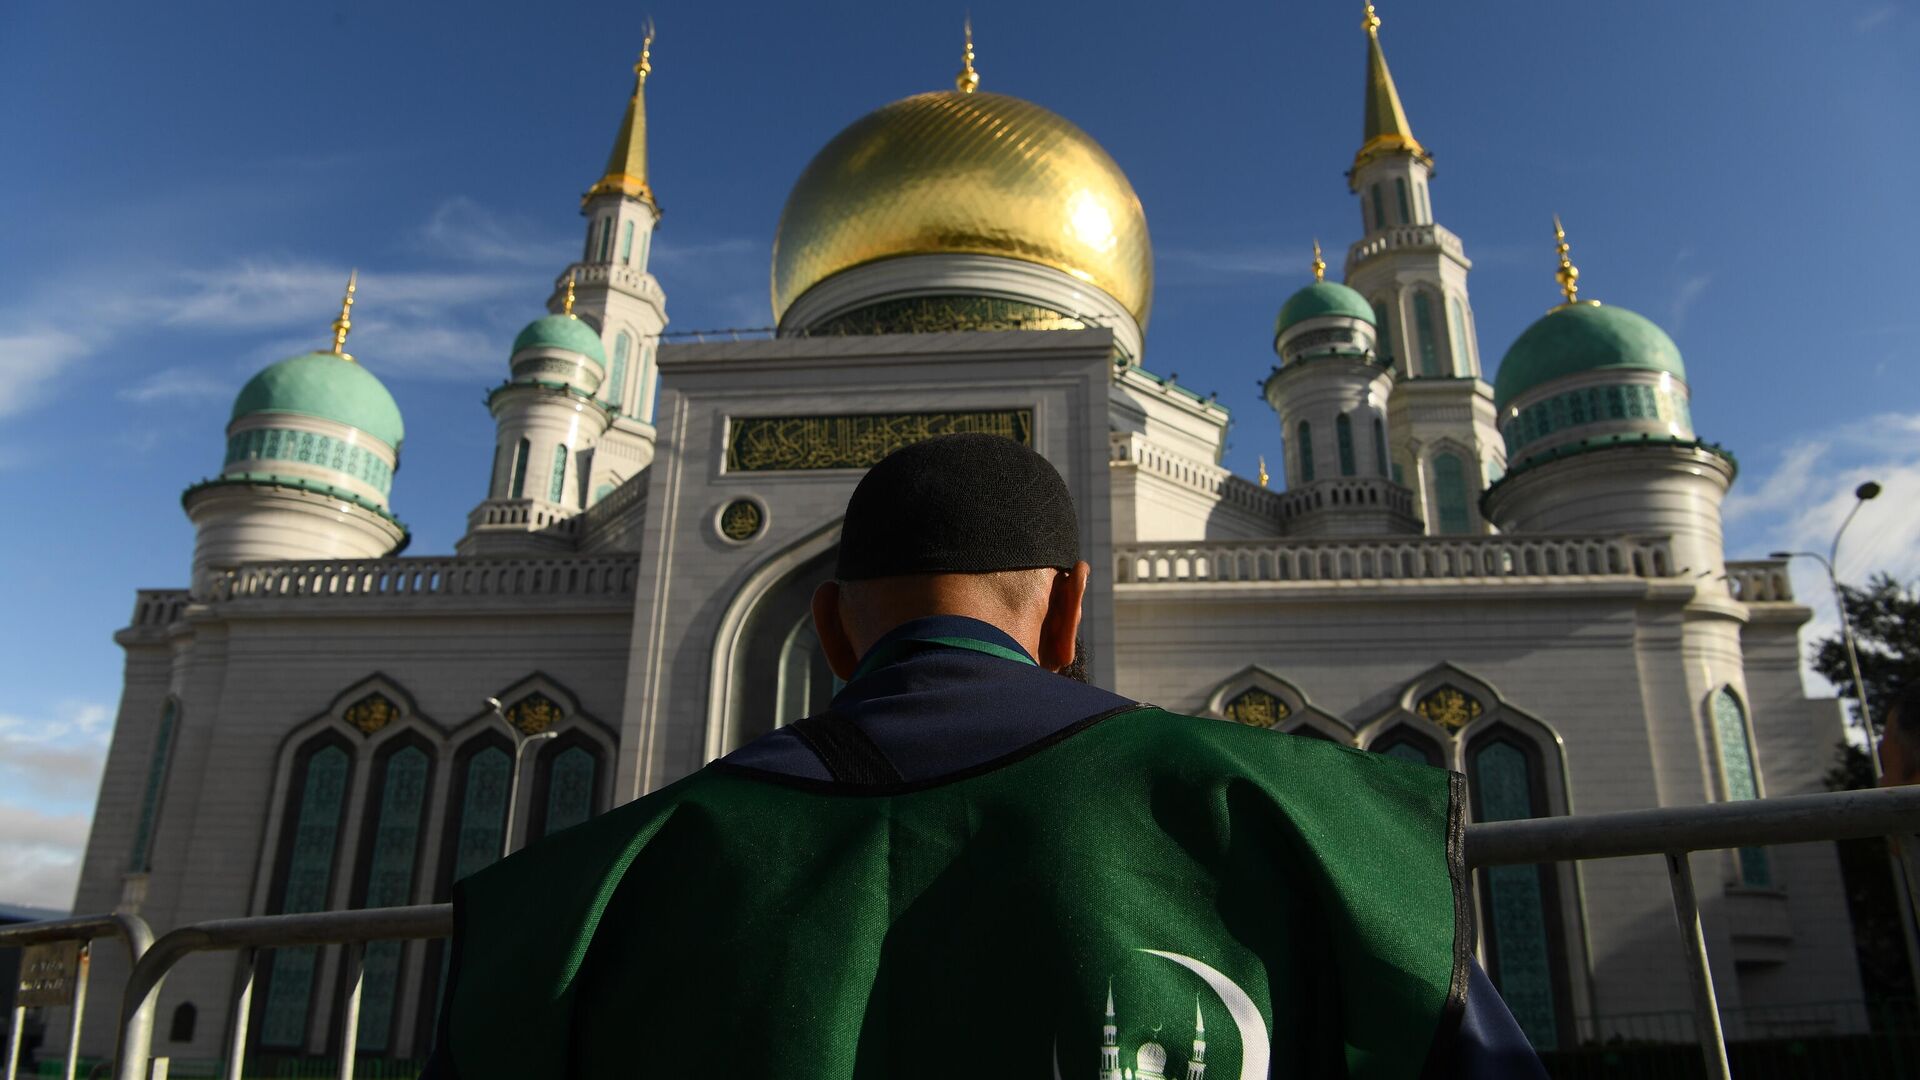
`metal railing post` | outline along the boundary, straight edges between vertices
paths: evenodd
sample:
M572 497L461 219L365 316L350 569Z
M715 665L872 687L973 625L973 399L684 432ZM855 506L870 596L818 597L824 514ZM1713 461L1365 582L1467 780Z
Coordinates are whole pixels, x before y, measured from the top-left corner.
M342 1023L340 1080L353 1080L364 976L364 943L354 942L343 947L343 974L349 986Z
M91 942L82 942L79 954L75 990L64 1075L64 1080L75 1080L81 1031L89 979Z
M1668 852L1666 856L1673 896L1674 908L1684 942L1684 951L1693 998L1697 1033L1705 1063L1708 1080L1730 1080L1730 1070L1687 853Z
M16 1006L12 1013L12 1021L9 1033L5 1073L5 1080L17 1080L19 1055L21 1050L25 1011L24 1006Z
M242 1080L256 968L256 950L249 948L242 951L242 980L232 1010L229 1026L229 1046L224 1076L226 1080Z

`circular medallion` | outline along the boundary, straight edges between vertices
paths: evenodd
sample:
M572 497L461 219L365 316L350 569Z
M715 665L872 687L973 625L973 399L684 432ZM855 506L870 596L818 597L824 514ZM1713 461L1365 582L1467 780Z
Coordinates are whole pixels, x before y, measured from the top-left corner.
M757 537L763 530L766 518L766 512L763 506L754 499L736 499L722 508L717 519L718 530L725 539L737 543L744 543Z

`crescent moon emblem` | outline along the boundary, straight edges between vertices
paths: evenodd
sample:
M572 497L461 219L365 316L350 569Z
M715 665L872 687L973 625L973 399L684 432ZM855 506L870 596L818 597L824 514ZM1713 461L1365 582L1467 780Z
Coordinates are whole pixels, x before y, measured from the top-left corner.
M1240 1080L1268 1077L1271 1051L1266 1023L1253 1001L1241 988L1221 972L1199 960L1176 953L1151 949L1138 949L1137 951L1164 958L1186 968L1199 976L1220 999L1237 1029L1241 1045Z

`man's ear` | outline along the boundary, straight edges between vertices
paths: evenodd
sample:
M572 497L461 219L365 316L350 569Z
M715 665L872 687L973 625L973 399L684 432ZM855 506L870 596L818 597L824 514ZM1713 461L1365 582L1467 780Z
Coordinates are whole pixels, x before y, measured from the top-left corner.
M1084 599L1090 576L1090 564L1081 560L1070 570L1057 573L1051 587L1047 611L1040 632L1038 661L1041 667L1056 672L1068 667L1074 661Z
M811 601L811 612L816 632L829 667L838 678L844 681L851 679L859 660L841 613L840 602L840 583L829 579L816 588Z

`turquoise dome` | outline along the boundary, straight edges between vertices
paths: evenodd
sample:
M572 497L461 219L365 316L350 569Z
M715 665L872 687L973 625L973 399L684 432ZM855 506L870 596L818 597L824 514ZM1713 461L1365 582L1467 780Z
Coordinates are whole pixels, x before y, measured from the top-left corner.
M398 451L405 435L402 415L394 399L378 378L358 363L333 353L301 354L269 365L245 384L234 402L232 420L261 413L291 413L335 421L363 431Z
M1276 336L1308 318L1327 316L1342 316L1360 319L1373 326L1376 322L1371 306L1357 291L1345 285L1327 281L1318 281L1294 293L1281 308L1276 325Z
M1625 308L1582 303L1555 308L1526 329L1507 351L1500 364L1495 381L1496 406L1502 408L1527 391L1563 377L1591 371L1613 369L1665 372L1684 382L1686 372L1677 346L1657 324Z
M583 354L605 367L606 361L604 348L599 335L591 326L576 317L565 315L549 315L531 322L516 338L511 352L515 355L528 348L539 347L560 349Z

